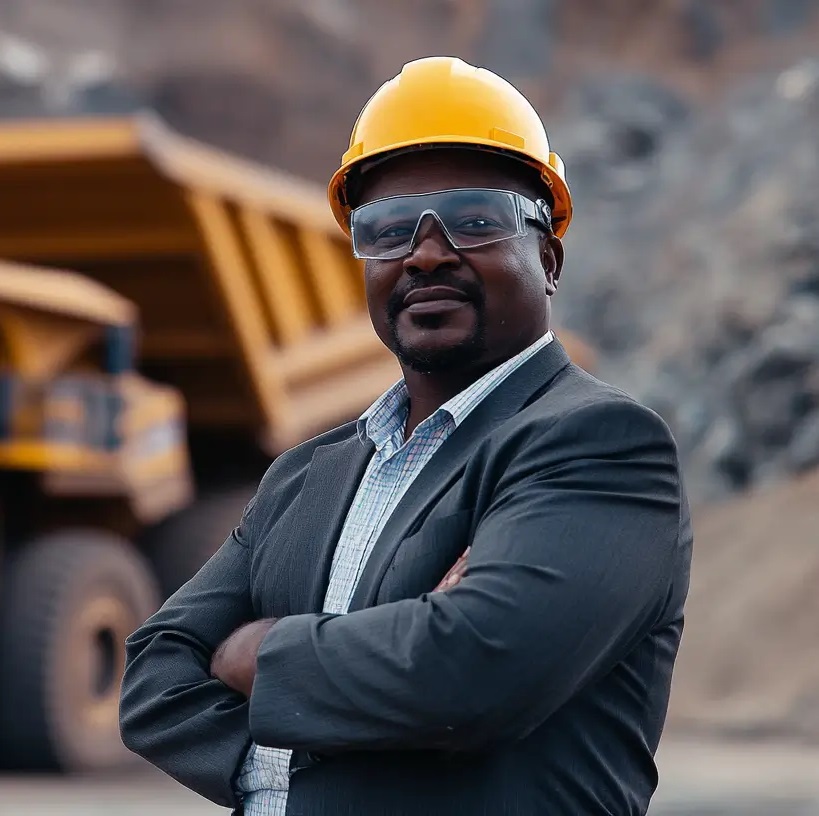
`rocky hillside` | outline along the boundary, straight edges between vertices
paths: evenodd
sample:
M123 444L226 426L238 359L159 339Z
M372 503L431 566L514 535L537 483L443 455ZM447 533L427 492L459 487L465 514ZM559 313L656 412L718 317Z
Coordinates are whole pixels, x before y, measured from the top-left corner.
M559 313L564 323L589 335L602 351L606 376L646 399L671 423L684 451L693 498L714 498L819 464L819 195L819 62L806 59L781 72L764 73L726 90L718 103L695 109L681 96L642 78L607 79L590 87L556 130L584 210L568 235L570 262Z
M819 39L819 0L679 0L663 3L628 0L415 0L412 4L368 0L69 0L5 0L0 7L0 116L124 111L143 106L154 108L173 126L206 141L323 182L344 148L355 114L374 88L409 59L430 53L455 53L504 73L535 100L568 167L579 213L567 239L568 265L557 306L558 319L600 347L603 376L642 396L667 417L682 444L693 499L715 498L819 463L819 246L819 63L804 60Z

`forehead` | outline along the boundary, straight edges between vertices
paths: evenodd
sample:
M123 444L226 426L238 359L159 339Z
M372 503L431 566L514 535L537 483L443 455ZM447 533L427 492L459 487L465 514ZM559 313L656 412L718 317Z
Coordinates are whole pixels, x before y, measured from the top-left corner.
M359 204L390 196L432 192L454 188L481 187L512 190L533 197L536 193L532 176L535 171L518 161L487 152L467 149L452 148L421 150L397 155L375 165L361 174Z

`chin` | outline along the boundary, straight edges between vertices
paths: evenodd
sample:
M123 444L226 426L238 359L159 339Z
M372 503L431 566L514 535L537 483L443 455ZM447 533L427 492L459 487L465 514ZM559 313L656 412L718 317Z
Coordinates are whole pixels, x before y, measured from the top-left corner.
M398 337L392 349L401 363L405 366L420 373L439 373L468 368L480 361L486 351L481 336L470 336L454 342L414 343L404 341Z

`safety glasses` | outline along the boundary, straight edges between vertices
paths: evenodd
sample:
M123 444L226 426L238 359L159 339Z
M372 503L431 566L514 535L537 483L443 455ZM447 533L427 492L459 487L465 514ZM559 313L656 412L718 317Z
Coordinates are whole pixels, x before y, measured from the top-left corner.
M526 234L527 222L534 222L544 228L551 228L551 210L543 199L533 201L518 193L504 190L477 188L465 188L410 195L394 196L370 202L353 210L350 217L350 224L354 256L360 259L384 260L401 258L413 251L422 219L429 215L436 220L452 246L465 251Z

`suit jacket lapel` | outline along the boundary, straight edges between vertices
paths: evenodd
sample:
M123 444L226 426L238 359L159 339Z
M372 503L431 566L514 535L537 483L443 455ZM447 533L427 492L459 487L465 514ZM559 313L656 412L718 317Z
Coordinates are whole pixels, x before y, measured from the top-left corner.
M515 371L479 404L441 446L426 465L399 502L373 548L351 602L350 611L374 605L382 579L402 539L406 537L416 523L428 512L436 497L444 492L461 473L474 449L491 429L517 413L531 400L547 388L553 377L571 361L560 343L555 339Z
M316 613L322 611L334 551L342 530L343 524L374 448L371 443L363 444L354 431L352 438L315 449L299 499L300 525L293 533L299 537L293 550L298 553L296 569L292 571L290 585L290 609Z

